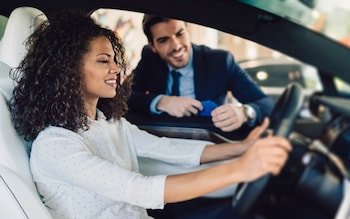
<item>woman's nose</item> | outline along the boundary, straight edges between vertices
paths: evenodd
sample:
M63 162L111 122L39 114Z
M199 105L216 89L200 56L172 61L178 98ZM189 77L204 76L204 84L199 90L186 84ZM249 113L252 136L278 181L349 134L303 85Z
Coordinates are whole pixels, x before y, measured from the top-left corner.
M110 73L115 74L116 74L121 71L121 68L118 66L120 65L118 65L114 62L113 62L110 67Z

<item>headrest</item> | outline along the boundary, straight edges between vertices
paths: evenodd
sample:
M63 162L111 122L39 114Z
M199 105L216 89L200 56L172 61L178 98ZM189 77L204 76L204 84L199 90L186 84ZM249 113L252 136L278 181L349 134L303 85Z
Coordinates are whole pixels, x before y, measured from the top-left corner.
M29 7L20 7L11 12L9 17L1 43L0 48L0 61L6 63L12 68L17 67L23 58L26 53L26 49L24 43L29 36L33 33L35 29L42 21L47 20L47 17L43 13L43 12L35 8Z
M0 61L0 79L3 78L9 78L9 74L10 74L11 67L5 63L4 63Z
M5 99L5 101L10 101L8 100L12 97L12 93L15 86L16 85L14 81L8 77L6 78L0 78L0 92L3 96Z

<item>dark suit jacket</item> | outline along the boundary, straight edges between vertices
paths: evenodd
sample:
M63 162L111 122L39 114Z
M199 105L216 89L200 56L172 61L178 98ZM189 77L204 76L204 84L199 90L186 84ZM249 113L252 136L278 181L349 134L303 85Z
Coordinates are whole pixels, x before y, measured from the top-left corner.
M267 116L271 113L274 103L272 98L265 95L256 83L251 79L247 73L238 66L234 59L233 55L229 52L222 50L212 49L205 46L198 46L193 44L194 86L196 99L201 101L206 100L212 100L221 106L227 94L227 91L231 91L235 98L240 102L244 104L248 103L254 108L257 113L257 122L260 123L266 115ZM160 94L165 94L167 85L168 69L167 64L146 45L142 51L141 59L134 71L134 80L133 91L129 101L129 107L131 112L150 114L150 104L153 98Z

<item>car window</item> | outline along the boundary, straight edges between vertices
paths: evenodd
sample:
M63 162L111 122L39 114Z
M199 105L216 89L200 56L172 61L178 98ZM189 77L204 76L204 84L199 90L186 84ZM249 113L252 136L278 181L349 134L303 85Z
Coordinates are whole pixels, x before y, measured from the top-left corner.
M249 65L249 62L254 64L253 61L240 62L241 65L248 73L260 86L269 87L285 87L292 82L301 84L304 88L311 89L317 91L322 90L322 86L317 70L313 67L302 63L296 62L288 62L288 61L277 63L272 63L268 61L271 59L262 59L255 63L255 65Z
M222 49L230 51L242 68L246 70L255 81L262 87L277 87L283 90L290 82L297 82L307 89L314 91L319 91L323 89L316 69L312 66L301 63L279 52L260 45L256 43L243 38L210 28L192 23L188 23L191 38L194 43L199 44L204 44L214 48ZM148 43L142 29L142 23L143 13L112 9L97 9L92 15L99 24L112 30L119 34L123 41L130 63L131 70L135 67L140 58L142 47ZM277 93L281 93L279 90Z
M237 61L257 59L263 57L284 58L288 57L281 53L240 37L236 36L211 28L191 23L188 23L191 38L194 43L199 44L204 44L214 48L229 50L234 56ZM143 33L141 22L142 24L143 13L113 9L98 9L91 14L99 24L113 30L119 34L123 40L128 53L131 54L129 58L136 60L139 58L138 53L142 50L143 45L147 44L147 40Z
M340 95L346 97L350 97L350 85L343 80L338 77L334 77L334 82L336 89Z
M0 42L2 38L4 33L8 18L2 15L0 15Z
M142 47L147 44L147 40L143 33L142 28L142 23L143 13L139 13L135 12L121 10L107 9L99 9L94 12L91 16L95 18L96 22L102 26L108 28L112 30L120 36L123 41L123 44L126 50L126 55L128 56L130 67L134 68L140 58L141 52Z

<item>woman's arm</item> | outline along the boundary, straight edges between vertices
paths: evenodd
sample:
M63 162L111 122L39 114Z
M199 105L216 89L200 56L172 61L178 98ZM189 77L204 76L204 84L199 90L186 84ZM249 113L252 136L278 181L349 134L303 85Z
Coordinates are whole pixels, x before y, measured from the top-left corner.
M291 148L290 143L285 138L269 136L255 141L249 149L239 158L233 161L199 171L185 174L173 175L167 177L165 185L164 202L169 203L182 201L198 197L225 187L232 184L242 182L254 180L268 173L278 174L286 161L288 156L288 152Z
M259 139L262 134L267 128L269 124L269 120L266 118L263 123L252 130L247 137L242 141L231 143L224 143L218 144L208 145L204 148L200 161L202 163L206 163L221 160L230 159L241 155L258 139Z

